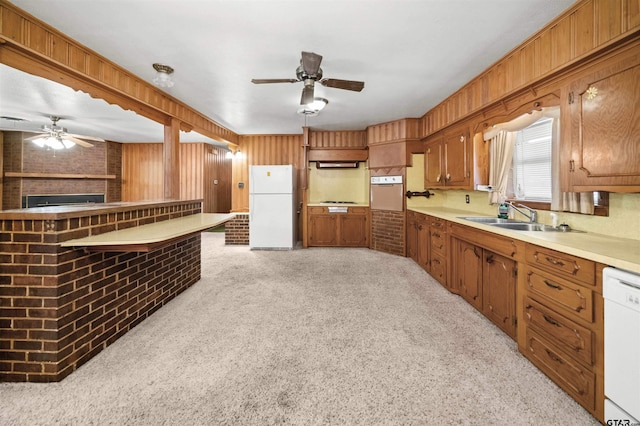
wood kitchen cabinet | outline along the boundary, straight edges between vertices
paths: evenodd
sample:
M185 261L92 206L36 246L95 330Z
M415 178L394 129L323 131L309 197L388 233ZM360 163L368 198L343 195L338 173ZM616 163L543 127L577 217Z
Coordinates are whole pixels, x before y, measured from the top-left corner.
M424 150L425 188L468 189L473 189L475 184L488 184L488 170L487 153L488 147L482 140L475 140L471 137L468 125L463 124L433 135L425 140Z
M407 213L407 255L429 273L431 269L430 260L430 237L428 216L417 212L409 211Z
M428 254L428 271L430 275L440 282L444 286L453 292L457 292L448 279L448 261L449 255L448 251L449 247L447 221L433 216L426 216L429 223L428 233L429 239L428 245L429 249Z
M460 295L469 303L482 312L482 296L483 276L482 269L483 265L482 256L483 249L465 241L456 239L454 244L455 252L453 261L455 270L456 284Z
M455 223L451 225L451 239L453 258L451 268L452 279L460 295L512 338L516 340L517 321L516 304L517 270L516 254L523 249L518 250L519 243L507 238Z
M350 247L368 247L369 243L369 209L366 207L340 207L345 212L330 212L329 207L319 206L308 207L308 246L327 246Z
M604 322L602 290L602 270L604 266L585 259L531 244L526 244L525 261L519 265L518 300L518 314L520 318L518 330L518 349L535 365L598 419L603 419Z
M640 192L640 121L637 116L640 108L640 52L637 48L629 49L592 67L569 85L566 97L567 102L562 109L562 121L568 123L562 137L570 142L570 155L567 167L562 167L566 171L569 190L578 192L583 191Z

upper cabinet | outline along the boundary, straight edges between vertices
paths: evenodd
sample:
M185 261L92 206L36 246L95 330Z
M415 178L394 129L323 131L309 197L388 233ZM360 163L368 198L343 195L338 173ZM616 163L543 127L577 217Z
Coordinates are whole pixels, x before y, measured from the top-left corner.
M640 52L637 48L628 50L602 62L574 80L567 87L567 102L563 117L570 125L570 130L563 134L570 140L570 154L567 167L569 189L576 192L595 190L617 192L640 192Z
M463 124L433 135L425 140L425 152L424 156L425 168L425 188L471 189L477 184L486 184L488 179L487 156L487 148L481 137L474 140L470 134L469 125Z
M394 168L412 166L411 159L411 155L415 153L424 153L424 148L423 143L418 139L419 129L419 120L409 118L367 127L367 141L369 149L369 169L375 169Z

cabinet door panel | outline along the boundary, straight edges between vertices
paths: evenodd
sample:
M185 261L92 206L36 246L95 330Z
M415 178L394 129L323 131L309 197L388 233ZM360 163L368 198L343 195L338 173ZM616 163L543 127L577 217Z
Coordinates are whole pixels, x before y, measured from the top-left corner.
M337 245L337 224L336 215L311 215L309 218L309 245L318 246L333 246Z
M483 281L483 313L509 336L515 339L516 333L515 312L516 262L506 257L484 250Z
M347 246L360 247L368 245L368 223L366 215L352 214L345 215L339 215L340 224L339 228L340 240L340 246Z
M469 135L467 131L448 134L450 135L445 136L444 143L445 172L444 176L447 186L458 187L467 187L470 181L469 162Z
M619 191L635 192L640 185L640 82L640 54L636 54L610 66L574 82L571 86L571 123L572 155L573 166L570 173L571 185L575 190L601 189L605 190L608 186Z
M430 237L429 230L429 226L427 222L426 217L423 216L423 218L417 222L417 246L418 262L425 270L430 271L430 262L431 258L430 254L431 250Z
M482 249L475 246L464 241L456 240L457 249L456 258L456 263L457 285L461 296L481 312L482 310L482 270L483 264L482 253Z
M443 159L443 145L441 139L436 139L436 140L429 142L425 145L424 165L425 169L425 188L430 188L444 186L444 179L442 175L443 167L442 163Z
M412 212L407 212L407 223L406 236L407 256L413 260L418 264L418 235L417 214Z

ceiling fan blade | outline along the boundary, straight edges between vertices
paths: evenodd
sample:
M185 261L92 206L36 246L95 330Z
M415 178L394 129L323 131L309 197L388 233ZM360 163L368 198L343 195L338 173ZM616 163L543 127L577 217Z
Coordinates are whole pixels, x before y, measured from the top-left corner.
M90 143L73 136L72 136L68 134L62 136L63 138L73 142L83 147L90 148L94 147L94 145Z
M25 140L33 140L45 137L49 137L51 135L48 133L40 133L36 135L28 138L23 139Z
M334 79L328 78L320 81L323 86L328 87L341 89L360 92L364 87L364 82L357 81Z
M84 139L99 142L105 142L105 140L101 138L83 135L73 134L68 133L64 133L63 135L75 138Z
M310 103L313 102L314 98L314 86L312 85L305 85L302 92L301 100L300 105L305 105Z
M315 76L318 72L323 56L319 55L312 52L306 52L302 51L302 67L305 73L310 76Z
M255 84L260 84L279 83L295 83L300 81L296 79L252 79L251 82Z

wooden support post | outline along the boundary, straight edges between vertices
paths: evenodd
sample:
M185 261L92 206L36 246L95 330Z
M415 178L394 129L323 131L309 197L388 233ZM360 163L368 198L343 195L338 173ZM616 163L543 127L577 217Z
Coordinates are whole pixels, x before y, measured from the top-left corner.
M180 176L179 139L180 121L175 118L170 118L164 128L163 162L164 166L164 198L168 200L176 200L180 199Z

